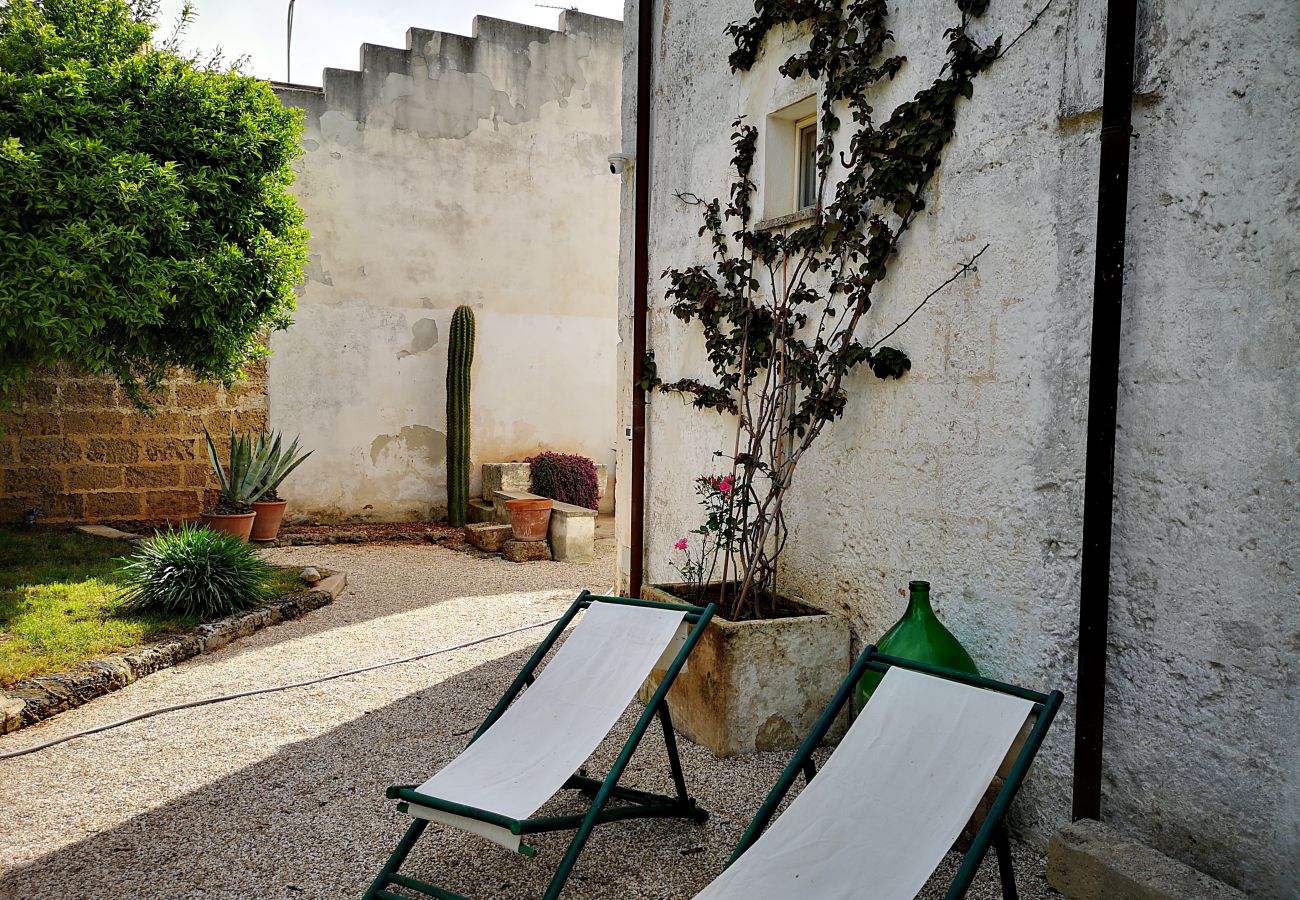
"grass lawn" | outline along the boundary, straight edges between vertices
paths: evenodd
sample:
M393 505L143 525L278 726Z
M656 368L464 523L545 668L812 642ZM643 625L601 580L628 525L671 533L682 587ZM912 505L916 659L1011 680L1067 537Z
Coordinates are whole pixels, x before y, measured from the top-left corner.
M200 623L197 619L158 613L127 613L120 610L115 598L120 585L117 559L130 553L130 545L71 532L0 530L0 689L33 675L67 670L83 661L150 642L170 633L188 630ZM268 597L302 589L296 569L276 568L268 586Z

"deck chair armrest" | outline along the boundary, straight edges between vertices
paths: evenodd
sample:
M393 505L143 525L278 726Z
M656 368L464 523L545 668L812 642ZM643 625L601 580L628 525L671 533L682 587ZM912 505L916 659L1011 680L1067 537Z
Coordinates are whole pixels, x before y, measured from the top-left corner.
M386 792L389 799L401 800L447 813L477 820L506 829L517 835L521 833L521 824L518 820L487 810L434 797L403 786L391 786Z

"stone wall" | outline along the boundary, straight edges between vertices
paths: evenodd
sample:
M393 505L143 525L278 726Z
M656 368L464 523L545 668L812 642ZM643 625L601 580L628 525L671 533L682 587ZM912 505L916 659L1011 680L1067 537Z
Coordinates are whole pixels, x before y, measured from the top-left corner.
M321 90L277 86L282 102L306 110L305 155L297 165L296 195L307 214L311 257L293 328L271 337L270 422L315 450L288 491L289 515L324 520L429 518L446 511L445 408L446 337L452 311L462 303L474 308L478 329L472 374L472 494L477 496L479 464L520 459L542 450L579 453L613 468L616 410L618 180L610 174L605 155L618 151L622 23L565 11L556 31L477 16L472 37L411 28L405 49L363 44L358 71L326 69Z
M261 430L266 424L265 365L252 366L249 379L229 389L180 377L170 379L151 399L155 409L153 416L140 412L111 379L74 376L63 372L39 374L32 379L27 398L0 419L0 524L20 521L27 509L42 508L41 522L84 522L192 518L210 504L216 486L201 431L206 425L220 444L232 427L241 432Z
M1299 419L1296 235L1299 97L1285 63L1300 56L1292 0L1210 5L1143 0L1141 13L1116 468L1115 542L1103 814L1112 825L1259 898L1300 898L1300 639L1295 424ZM973 99L963 103L926 212L905 238L860 337L881 336L987 241L979 269L938 296L892 340L914 360L907 378L884 383L864 372L847 383L849 410L804 461L789 500L785 587L847 615L860 641L877 638L902 612L908 578L931 580L937 609L987 674L1072 695L1075 668L1105 2L1054 4L1009 54L976 80ZM669 314L660 271L709 261L698 211L673 195L727 196L731 121L743 113L752 124L818 90L815 82L784 79L774 69L807 40L793 28L773 38L752 73L731 74L724 26L754 14L749 0L655 3L654 143L636 162L652 166L649 342L662 377L708 376L700 334ZM700 521L690 479L718 466L711 453L732 447L729 424L672 396L654 395L649 406L645 569L650 580L669 580L673 541ZM942 30L957 17L951 0L889 5L896 49L908 62L873 102L878 120L935 76L943 57ZM1074 716L1069 701L1017 806L1019 830L1042 840L1068 822ZM1018 34L1041 5L995 0L974 34L983 41ZM623 193L623 347L630 346L632 180ZM635 137L635 54L627 54L623 133L629 147ZM629 421L630 360L622 354L623 421ZM763 136L754 171L763 178Z

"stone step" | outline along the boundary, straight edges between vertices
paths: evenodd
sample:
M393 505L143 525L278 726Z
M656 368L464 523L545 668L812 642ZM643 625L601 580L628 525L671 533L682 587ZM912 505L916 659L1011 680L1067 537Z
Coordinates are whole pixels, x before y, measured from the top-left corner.
M569 517L596 518L599 514L597 510L587 508L559 501L552 500L552 516ZM510 500L523 499L547 499L525 491L505 490L497 490L492 493L492 500L500 505Z
M495 513L494 505L491 501L477 498L469 500L468 507L468 517L470 523L494 523Z
M528 542L509 540L503 544L503 559L514 562L547 561L553 559L550 547L546 541Z
M554 500L548 530L548 535L554 559L560 561L584 562L593 559L597 511ZM496 490L491 494L499 514L509 521L506 501L514 499L542 499L535 495L524 491Z
M1048 852L1047 881L1069 900L1248 900L1247 895L1157 851L1138 842L1112 827L1093 820L1080 820L1060 831L1051 840Z
M467 540L471 545L488 552L499 552L506 541L510 540L512 536L512 529L510 525L501 525L485 523L472 523L464 527L464 532Z

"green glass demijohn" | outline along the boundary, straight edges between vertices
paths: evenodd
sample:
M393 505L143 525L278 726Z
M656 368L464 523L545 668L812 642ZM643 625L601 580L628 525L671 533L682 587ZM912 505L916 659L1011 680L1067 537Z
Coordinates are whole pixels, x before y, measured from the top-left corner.
M902 618L887 631L876 644L879 653L931 664L977 675L978 670L973 660L961 644L937 618L931 606L929 593L930 583L925 581L911 581L908 607ZM868 669L859 681L856 691L857 708L863 708L884 676Z

